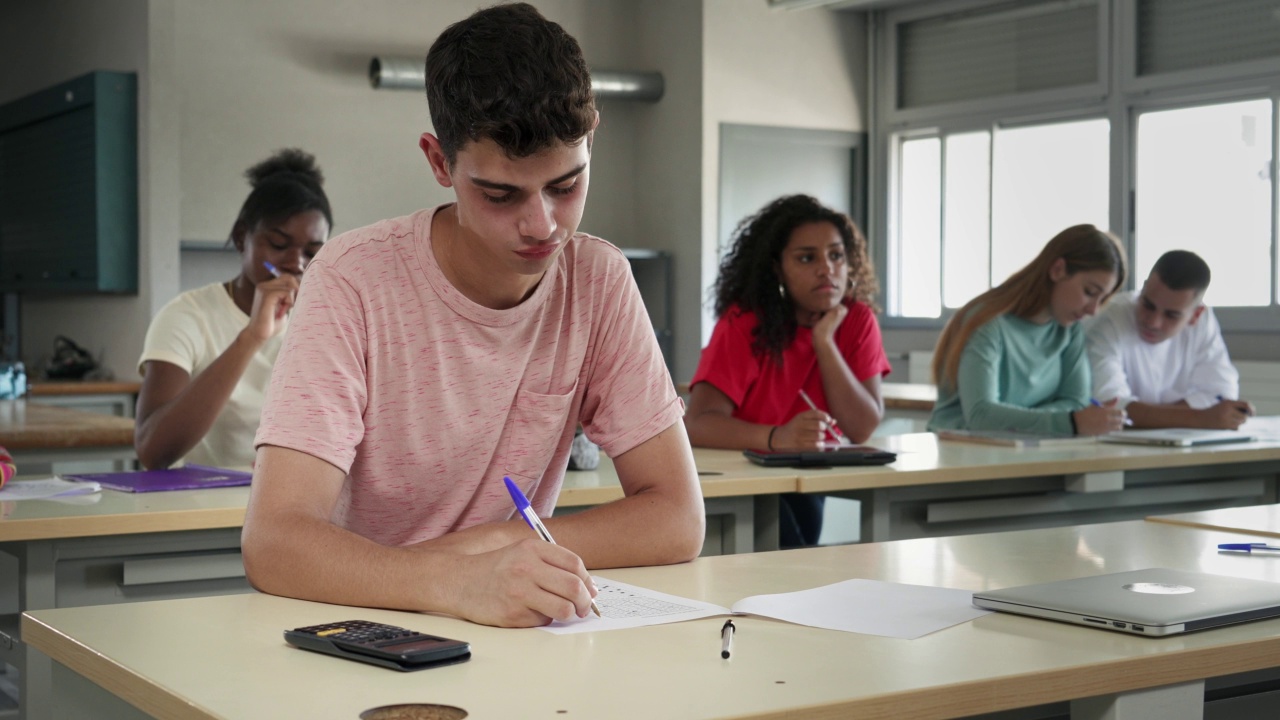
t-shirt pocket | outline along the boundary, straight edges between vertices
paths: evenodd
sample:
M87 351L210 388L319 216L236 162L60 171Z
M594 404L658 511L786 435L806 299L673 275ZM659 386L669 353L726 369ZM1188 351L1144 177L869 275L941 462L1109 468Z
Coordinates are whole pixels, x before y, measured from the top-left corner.
M506 426L505 472L537 481L542 477L564 434L568 423L568 415L576 390L576 385L568 393L552 395L525 391L518 392Z

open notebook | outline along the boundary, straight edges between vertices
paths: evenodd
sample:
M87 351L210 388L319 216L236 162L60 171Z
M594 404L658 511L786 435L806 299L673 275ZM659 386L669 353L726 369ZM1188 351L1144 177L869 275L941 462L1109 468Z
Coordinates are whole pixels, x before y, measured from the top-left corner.
M183 467L159 470L65 475L65 479L88 482L97 482L104 488L135 493L250 485L252 473L239 471L189 464Z

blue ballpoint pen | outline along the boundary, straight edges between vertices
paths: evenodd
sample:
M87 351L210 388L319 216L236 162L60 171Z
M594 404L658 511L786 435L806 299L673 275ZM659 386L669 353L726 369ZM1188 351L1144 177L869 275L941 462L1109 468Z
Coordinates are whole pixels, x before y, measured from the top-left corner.
M505 484L518 512L529 526L538 534L541 539L552 544L557 544L532 507L530 503L518 486L508 477L504 477ZM594 600L591 600L591 609L599 617L603 617Z
M1225 543L1217 545L1219 550L1240 551L1248 553L1254 551L1280 551L1280 546L1273 546L1262 543Z
M1099 407L1103 407L1103 404L1095 398L1091 398L1089 402L1092 406ZM1123 420L1123 424L1126 426L1132 426L1133 422L1126 414Z
M273 277L278 278L281 276L281 272L270 262L264 261L263 264L266 269L271 273Z

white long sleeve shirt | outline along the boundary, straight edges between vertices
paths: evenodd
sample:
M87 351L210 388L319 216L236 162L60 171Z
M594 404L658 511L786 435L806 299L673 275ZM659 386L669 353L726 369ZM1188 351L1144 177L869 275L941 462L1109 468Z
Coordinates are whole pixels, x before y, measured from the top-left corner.
M1142 341L1137 328L1136 311L1138 292L1115 296L1104 310L1086 325L1087 348L1092 368L1093 397L1103 401L1118 397L1122 406L1134 401L1160 405L1185 401L1192 409L1204 409L1217 403L1220 398L1238 399L1239 375L1231 362L1217 321L1211 308L1206 307L1195 324L1188 325L1176 335L1160 343L1152 344Z

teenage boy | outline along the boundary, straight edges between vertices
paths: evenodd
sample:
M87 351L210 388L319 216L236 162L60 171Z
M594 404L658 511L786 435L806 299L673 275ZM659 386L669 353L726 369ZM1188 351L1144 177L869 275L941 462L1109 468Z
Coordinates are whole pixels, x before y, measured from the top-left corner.
M1093 372L1093 395L1099 398L1120 398L1135 428L1178 427L1224 429L1236 429L1255 411L1249 402L1238 399L1238 373L1232 365L1214 313L1201 301L1210 281L1210 268L1197 254L1177 249L1161 256L1139 292L1118 296L1087 326L1087 344Z
M598 121L585 62L576 40L524 3L484 9L444 30L427 55L427 93L433 129L419 141L436 181L455 192L456 202L359 229L332 240L309 267L261 417L255 475L243 536L244 561L251 583L265 592L332 603L443 612L485 624L526 627L588 615L595 590L586 568L663 564L690 560L700 553L705 513L681 409L624 255L616 247L577 231L587 194L592 133ZM551 519L577 424L613 458L625 498L582 513ZM519 484L559 545L542 541L515 513L503 476Z

